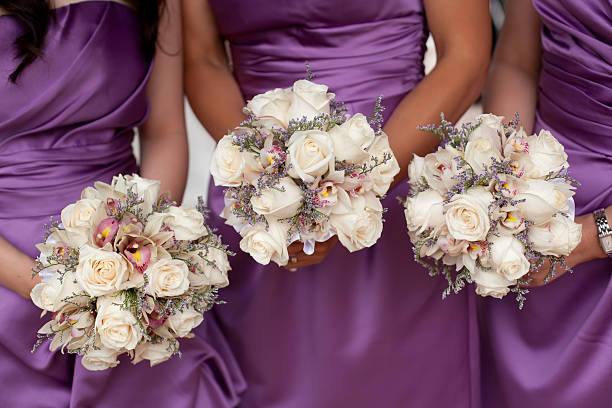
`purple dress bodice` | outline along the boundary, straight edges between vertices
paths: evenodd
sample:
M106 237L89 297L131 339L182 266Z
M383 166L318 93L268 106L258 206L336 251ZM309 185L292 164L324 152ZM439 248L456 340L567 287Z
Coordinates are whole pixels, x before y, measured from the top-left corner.
M612 406L612 389L609 382L612 377L612 259L603 259L584 263L574 268L573 274L568 274L544 287L531 289L524 309L519 311L510 295L502 300L486 299L480 304L482 344L482 384L483 406L504 408L573 407L606 408ZM548 129L565 147L570 165L570 174L580 182L575 198L577 214L584 214L612 204L612 3L608 0L534 0L533 4L542 21L541 39L542 51L535 130Z
M273 265L261 266L238 248L240 237L217 216L223 208L223 190L211 183L208 202L213 214L212 220L237 254L232 260L232 283L221 291L221 297L228 302L214 311L242 369L248 385L241 408L424 407L476 407L478 354L475 329L475 303L468 291L441 301L444 282L430 277L414 260L402 210L394 197L408 193L404 183L388 193L383 205L388 208L382 237L374 247L352 253L337 244L320 265L302 268L293 273ZM296 80L306 77L306 61L316 76L315 82L326 84L338 99L346 103L351 113L371 114L377 97L382 94L387 119L398 104L423 78L423 56L428 32L422 0L347 1L343 0L248 0L209 0L221 33L229 42L235 76L245 99L277 87L289 87Z
M43 56L25 69L15 85L7 79L16 66L14 40L22 28L12 16L0 16L0 191L0 235L31 257L38 255L34 245L43 239L43 226L52 215L57 219L62 208L79 199L82 189L96 181L110 182L117 173L130 174L138 170L132 151L133 128L144 121L148 112L146 87L152 66L141 54L140 23L135 12L125 5L106 1L88 1L56 9L46 39ZM242 386L242 377L220 335L215 331L214 319L208 319L209 337L218 347L214 348L201 336L180 341L183 358L174 358L153 368L144 363L133 366L124 355L118 367L101 372L87 372L73 355L48 351L48 343L43 343L34 354L30 352L36 340L36 332L48 318L40 319L40 308L0 285L0 371L0 405L16 407L95 407L129 408L143 406L170 406L178 408L212 407L224 408L235 406Z

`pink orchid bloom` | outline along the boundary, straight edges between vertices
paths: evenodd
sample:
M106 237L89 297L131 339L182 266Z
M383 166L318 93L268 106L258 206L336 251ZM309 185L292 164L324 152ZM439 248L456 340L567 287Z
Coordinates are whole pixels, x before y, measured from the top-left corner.
M113 218L106 218L101 221L96 228L94 234L94 240L95 244L102 248L114 238L119 228L117 221Z
M143 273L148 268L151 256L151 252L149 248L143 245L134 242L127 247L124 251L124 254L130 263L132 263L135 268L139 273Z

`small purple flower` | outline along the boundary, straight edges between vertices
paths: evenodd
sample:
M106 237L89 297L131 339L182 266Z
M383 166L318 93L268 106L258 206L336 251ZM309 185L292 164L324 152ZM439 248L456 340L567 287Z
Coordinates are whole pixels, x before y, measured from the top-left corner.
M113 218L106 218L101 221L96 228L94 234L94 240L95 244L102 248L114 238L119 228L117 221Z

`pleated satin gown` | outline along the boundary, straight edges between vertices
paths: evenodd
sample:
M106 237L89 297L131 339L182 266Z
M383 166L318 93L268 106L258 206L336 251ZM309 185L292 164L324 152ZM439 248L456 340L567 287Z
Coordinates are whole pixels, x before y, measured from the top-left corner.
M572 274L568 274L546 286L530 290L524 309L520 312L510 295L502 301L486 299L480 304L483 343L482 372L483 406L504 408L571 407L607 408L612 406L612 258L592 261L577 266ZM533 4L541 19L542 66L539 81L535 131L548 128L565 147L570 165L570 172L581 184L575 196L577 214L585 214L612 204L612 3L608 0L534 0Z
M133 10L115 2L91 0L53 10L55 17L47 35L43 56L23 71L16 84L8 82L8 76L16 67L14 40L22 30L16 19L7 15L0 16L0 176L0 235L29 256L37 256L34 245L43 239L43 226L52 215L57 219L62 208L78 199L83 188L98 180L108 182L118 173L129 174L138 170L132 151L133 128L144 121L149 111L145 91L152 65L142 57L138 18ZM244 385L240 374L222 340L217 339L218 349L213 349L203 337L181 341L182 359L175 358L151 369L144 363L133 367L125 357L117 368L101 372L87 372L74 356L49 352L47 342L31 354L37 331L45 321L39 318L41 310L5 287L0 287L0 407L105 407L122 408L169 406L181 408L234 406ZM203 323L210 326L210 336L215 336L214 318Z
M441 293L445 285L440 279L432 279L414 260L401 206L396 202L396 196L408 194L405 182L390 192L383 205L388 208L383 234L376 246L351 254L338 243L320 265L302 268L293 273L274 265L260 266L238 248L240 237L217 216L223 208L223 190L211 184L208 201L214 215L213 221L238 255L232 258L231 285L221 291L221 297L229 302L215 309L222 329L243 371L248 386L241 407L291 408L452 407L477 407L478 365L475 300L469 289L442 302ZM327 84L352 113L371 114L377 96L384 94L385 118L389 117L402 98L423 79L423 56L428 33L423 2L419 0L348 1L334 0L210 0L220 33L229 41L235 76L245 100L275 87L289 87L293 82L306 76L305 61L309 62L317 83Z

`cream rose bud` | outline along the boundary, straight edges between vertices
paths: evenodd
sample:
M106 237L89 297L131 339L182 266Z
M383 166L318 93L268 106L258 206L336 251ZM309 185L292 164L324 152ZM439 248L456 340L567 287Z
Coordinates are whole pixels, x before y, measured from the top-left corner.
M205 255L203 260L199 255L194 255L194 258L199 268L194 272L190 272L189 275L190 286L197 289L204 288L215 285L223 288L229 284L228 275L228 271L231 270L227 254L223 251L216 248L210 247Z
M557 214L548 222L539 226L532 226L529 230L528 238L534 250L546 255L550 255L558 257L563 256L568 256L577 246L580 242L582 237L582 226L574 222L563 215Z
M321 114L330 114L330 100L336 96L332 93L328 93L328 87L324 85L314 83L307 80L297 80L293 86L293 91L291 95L291 104L287 114L289 119L300 119L305 116L309 121Z
M76 271L76 277L77 281L90 296L94 297L112 293L120 290L128 278L128 266L125 259L120 254L110 251L85 245L79 249L79 262Z
M89 348L87 352L83 357L81 363L87 370L94 371L99 371L115 367L119 364L118 357L120 351L104 347L96 349L94 348Z
M64 227L68 230L82 228L88 228L91 219L103 202L98 199L81 199L75 203L67 206L61 211L61 220Z
M186 263L180 260L168 258L164 258L149 266L145 273L150 281L147 287L147 292L158 297L169 297L182 295L189 289L189 271Z
M247 104L246 108L250 111L257 117L264 120L269 118L277 122L279 126L286 127L288 124L289 118L288 113L291 102L292 94L291 89L284 89L278 88L255 96ZM269 123L273 124L274 122Z
M341 243L351 252L374 245L381 235L383 227L382 216L383 209L381 203L372 192L367 192L362 195L351 196L343 190L339 190L338 198L342 203L338 212L332 212L329 219L331 226L336 232Z
M489 296L500 299L504 297L510 290L509 286L512 286L516 284L516 280L508 280L502 275L497 273L493 270L480 268L476 266L473 270L470 271L470 276L476 284L476 293L479 295L484 297Z
M475 138L467 143L465 150L465 159L475 172L479 174L483 173L486 169L494 160L501 161L502 157L500 151L489 138Z
M97 299L97 314L95 324L96 331L99 334L102 345L111 349L118 350L124 349L129 350L133 350L142 338L142 333L139 327L136 317L129 311L122 307L122 301L115 297L104 296Z
M481 114L476 118L482 122L470 135L468 141L474 141L479 139L484 140L488 140L491 144L498 152L502 152L502 139L505 138L505 134L503 124L503 117L490 114Z
M534 135L527 138L529 146L529 155L530 165L525 167L525 176L532 178L542 178L552 172L557 172L564 168L569 166L567 159L568 157L564 150L564 146L547 130L541 130L538 135Z
M463 153L449 145L443 148L439 146L437 151L429 154L424 157L423 170L423 175L430 187L444 193L450 188L454 186L458 182L453 177L459 173L459 166L455 158L459 156L463 158Z
M407 198L405 205L405 215L409 231L414 231L421 233L429 228L433 228L434 237L440 229L445 223L445 219L443 211L443 205L444 199L441 194L434 190L425 190L412 197Z
M445 214L445 219L450 235L457 240L476 241L485 241L490 228L490 221L488 207L493 200L493 195L483 187L475 187L470 189L465 194L458 194L452 197L450 201L444 206Z
M370 155L367 150L373 143L375 139L375 133L367 121L364 115L358 113L339 126L335 126L330 129L329 133L334 145L335 156L337 160L355 164L362 162L368 159Z
M282 219L291 217L295 215L302 203L303 198L302 191L294 181L288 177L281 178L278 184L273 187L261 191L259 195L254 195L251 199L251 203L254 211L258 214L266 216L266 219Z
M491 261L496 271L507 279L513 281L520 278L529 272L530 265L524 254L525 250L524 245L517 239L512 236L493 236L490 241L490 251Z
M287 264L289 258L287 248L287 230L284 225L276 221L269 221L267 230L265 224L260 223L253 226L247 226L240 231L242 238L240 245L241 250L250 254L259 264L266 265L271 261L276 262L279 266L283 266Z
M333 143L328 133L318 130L296 131L288 141L288 153L287 160L289 165L288 174L294 178L299 178L308 183L312 183L316 177L322 176L332 169L335 163Z
M144 342L138 345L135 350L134 359L132 360L132 364L136 364L144 360L149 360L151 367L168 360L173 354L174 350L167 340L156 343Z
M520 211L526 219L537 225L548 222L556 212L565 212L569 210L568 201L574 194L570 186L565 183L560 183L534 179L526 179L521 185L521 189L516 196L517 206Z
M256 186L257 181L261 176L265 170L264 166L262 164L259 154L251 152L243 152L242 158L243 160L243 167L244 177L246 181Z
M159 197L161 181L143 178L136 174L125 176L125 180L129 189L131 187L133 191L138 194L139 198L144 201L142 205L145 213L149 213L152 209L153 206L157 201Z
M382 133L374 142L368 150L369 155L377 158L381 163L387 154L391 154L391 159L384 163L374 168L372 172L369 173L369 177L372 182L372 191L379 196L386 194L395 177L400 171L399 163L393 154L389 144L388 138L386 134Z
M203 314L190 307L177 312L169 316L166 325L179 337L185 337L196 327L202 323L203 319Z
M171 206L164 215L165 215L164 220L165 225L172 229L175 235L175 239L180 240L194 240L201 237L207 233L204 223L204 217L197 209L187 206L181 206L179 207Z
M232 139L232 135L226 135L219 141L211 159L211 163L210 172L214 179L215 185L228 187L239 186L243 179L243 155L238 146L233 144Z
M415 186L422 182L424 175L424 158L415 154L414 154L413 158L410 163L408 167L409 183L414 186Z

